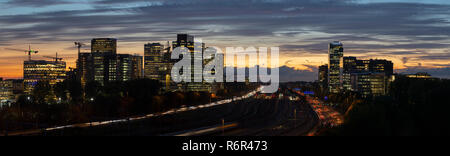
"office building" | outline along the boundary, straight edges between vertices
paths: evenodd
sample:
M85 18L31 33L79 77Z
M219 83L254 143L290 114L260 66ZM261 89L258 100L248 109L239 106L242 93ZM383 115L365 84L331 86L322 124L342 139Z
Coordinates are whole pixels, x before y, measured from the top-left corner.
M351 74L354 73L359 73L357 67L357 63L358 61L356 57L344 57L343 60L344 64L343 65L342 82L342 86L344 90L350 91L354 90L352 89L351 78Z
M132 74L131 79L143 79L144 77L144 61L142 56L136 54L132 56Z
M163 85L162 90L166 92L179 89L176 84L173 83L171 79L171 70L173 66L178 60L171 60L171 49L170 42L168 42L167 47L159 43L149 43L144 46L145 59L144 66L144 73L145 77L150 79L159 81ZM175 40L171 46L177 45Z
M86 83L94 80L94 71L93 57L92 53L80 53L78 60L77 64L78 63L77 67L79 68L77 71L78 76L83 87L83 89L86 84Z
M24 80L22 79L14 79L16 80L12 80L13 84L13 94L17 96L21 94L23 94L24 90Z
M343 70L342 77L343 89L346 91L351 91L358 92L362 95L366 97L370 95L377 96L386 94L391 81L393 81L393 62L386 60L359 60L355 57L343 57Z
M328 86L328 65L321 65L323 66L319 66L319 72L318 76L319 76L318 78L319 84L321 88L327 88Z
M166 60L164 60L164 45L163 45L159 43L149 43L144 46L145 67L144 68L145 72L145 77L153 80L157 80L162 81L164 77L164 68Z
M91 40L91 52L94 53L108 53L117 54L117 39L111 38L95 38Z
M117 81L127 81L131 80L133 70L132 61L132 55L126 54L118 54L117 57Z
M91 43L92 45L91 49L91 53L81 53L80 56L77 67L81 68L77 70L83 86L90 81L98 81L102 86L110 82L119 81L127 81L136 79L140 79L144 77L144 73L143 64L144 64L143 57L138 55L122 54L117 54L117 40L110 38L99 38L95 39L92 39Z
M387 93L387 88L389 79L386 75L385 73L372 73L368 72L370 73L352 73L351 75L351 79L352 89L356 92L360 93L363 97L375 96L379 96L384 95Z
M117 57L117 81L128 81L142 78L142 56L126 54L118 54Z
M328 77L329 89L331 93L339 93L341 89L341 60L343 56L344 52L343 44L338 41L336 41L329 44L329 75Z
M179 47L186 47L191 50L194 50L194 44L195 40L194 36L187 34L177 34L177 41L173 42L173 46L174 48Z
M25 91L26 93L30 93L36 84L40 81L46 81L50 83L50 85L55 85L56 83L64 81L66 78L66 63L62 61L54 61L36 60L32 60L30 61L24 61L23 71L24 73L24 85Z
M93 71L92 70L93 76L93 80L94 80L98 82L102 85L106 85L104 84L110 82L114 81L117 81L117 74L118 76L117 69L117 39L109 38L94 38L91 42L91 48Z
M15 100L15 97L13 91L14 87L13 80L3 80L1 77L0 80L0 106L1 108L4 104L5 105L9 104Z
M192 60L191 65L192 63L191 72L191 78L192 78L190 83L184 83L183 86L183 90L189 92L212 92L212 84L203 81L203 71L196 71L195 66L196 63L200 63L201 61L202 70L205 65L205 61L203 59L203 54L205 50L206 46L203 42L199 41L196 41L194 36L187 34L179 34L177 35L177 39L178 40L173 43L173 47L174 49L178 47L184 47L188 48L191 54ZM195 82L195 81L196 76L198 78L202 78L202 82Z
M95 52L93 54L92 52L93 62L93 79L98 82L102 85L104 85L109 82L117 81L117 55L114 54L110 52L103 53Z
M394 69L393 71L394 66L392 62L392 61L376 59L374 60L370 59L372 60L369 60L369 72L380 73L384 73L388 76L390 76L394 74Z

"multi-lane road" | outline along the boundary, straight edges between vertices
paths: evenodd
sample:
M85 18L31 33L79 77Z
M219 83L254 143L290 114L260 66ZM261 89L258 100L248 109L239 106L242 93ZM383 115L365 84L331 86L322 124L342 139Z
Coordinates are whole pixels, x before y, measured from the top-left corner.
M219 136L223 135L228 136L295 136L308 135L320 122L319 116L310 105L305 97L291 91L287 89L283 89L276 93L272 94L261 94L254 92L244 96L200 106L188 107L176 109L161 113L131 118L100 122L79 124L50 128L40 131L28 131L28 133L21 133L17 132L16 135L49 135L53 136L66 135L116 135L161 136ZM14 133L9 134L14 136Z

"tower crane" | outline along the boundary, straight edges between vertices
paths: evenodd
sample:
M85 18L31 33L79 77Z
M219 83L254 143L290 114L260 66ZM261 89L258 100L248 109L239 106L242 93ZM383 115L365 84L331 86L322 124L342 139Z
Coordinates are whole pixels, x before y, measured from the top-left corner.
M86 44L79 42L74 42L74 43L76 47L77 45L78 51L79 56L81 52L81 48L86 45Z
M30 62L32 60L31 55L31 54L35 53L33 54L36 54L40 51L36 51L31 49L31 45L29 45L29 50L25 51L25 53L28 53L29 59Z
M55 57L49 56L42 56L46 58L54 59L56 63L59 61L61 61L65 58L62 58L58 57L58 53L56 51L56 56ZM72 58L70 57L64 57L67 58Z

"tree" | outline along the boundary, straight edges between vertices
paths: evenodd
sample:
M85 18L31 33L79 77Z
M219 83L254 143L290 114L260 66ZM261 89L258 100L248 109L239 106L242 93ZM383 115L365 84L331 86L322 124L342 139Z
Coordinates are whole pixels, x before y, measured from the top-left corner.
M69 95L70 94L73 103L79 103L82 99L82 94L83 90L82 89L82 85L80 81L76 79L68 79L67 81L66 79L66 84Z
M68 85L67 87L67 82L65 81L61 82L60 82L55 85L53 89L54 89L54 92L57 98L61 98L63 101L67 101L68 100L67 93Z
M388 96L384 96L376 97L354 105L354 107L348 114L345 125L342 128L333 130L338 135L404 135L408 136L413 135L434 135L438 136L445 135L450 135L450 125L448 123L450 116L447 115L450 108L447 97L450 93L450 80L430 79L413 79L405 77L398 77L391 87Z
M85 87L86 98L89 100L92 98L94 98L100 94L101 90L101 84L99 82L95 81L91 81L87 82L87 83Z
M32 92L32 96L35 103L40 104L45 104L54 103L54 101L56 97L53 92L52 86L50 85L49 81L39 81L36 85Z
M151 105L155 104L152 101L154 96L157 96L161 88L161 85L159 81L147 79L140 79L138 80L133 80L126 82L125 87L125 92L127 97L132 99L134 100L134 104L131 109L131 111L140 114L149 112L154 107Z

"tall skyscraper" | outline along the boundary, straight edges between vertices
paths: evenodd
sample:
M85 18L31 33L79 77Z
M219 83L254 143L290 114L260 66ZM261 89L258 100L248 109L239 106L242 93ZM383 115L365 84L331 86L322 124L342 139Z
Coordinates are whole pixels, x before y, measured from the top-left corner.
M329 44L329 77L328 75L329 81L328 80L329 85L329 89L331 93L339 93L341 86L341 60L343 56L344 52L343 44L338 41L336 41Z
M97 39L92 39L91 53L81 53L80 56L77 67L81 69L77 70L80 75L83 86L90 81L96 81L103 85L107 84L108 82L119 81L127 81L136 79L140 79L144 77L143 61L143 57L138 55L122 54L117 54L117 40L108 38L99 38Z
M177 36L177 40L178 41L174 42L174 47L186 47L191 50L195 49L194 48L194 44L195 40L194 36L187 34L178 34Z
M98 82L102 85L106 85L104 84L110 82L114 81L117 81L117 55L114 54L109 52L108 53L104 53L94 52L96 53L92 53L93 61L93 66L94 80Z
M96 38L91 40L91 51L93 59L93 66L94 80L98 82L102 85L103 85L108 82L115 81L117 81L117 39L109 38Z
M91 42L91 52L94 53L109 53L116 54L117 52L117 39L111 38L93 38Z
M56 84L56 83L64 81L66 78L66 63L62 61L54 61L36 60L32 60L30 61L24 61L24 65L23 69L24 75L24 81L25 93L29 93L33 90L35 85L40 81L47 81L52 85Z
M164 77L165 74L161 73L163 69L165 64L164 55L164 45L163 45L159 43L149 43L144 46L145 68L144 67L145 73L145 77L150 79L157 80L161 81Z
M203 68L205 64L203 60L203 54L205 50L206 46L203 42L199 41L196 41L194 36L187 34L179 34L177 35L177 39L178 40L173 43L174 48L180 47L184 47L188 48L191 54L192 60L191 65L192 63L191 72L191 78L192 78L190 83L184 83L184 90L187 91L209 92L213 91L212 90L212 85L205 82L204 81L200 82L195 82L195 78L202 78L203 81L203 71L196 71L195 66L195 64L200 64Z

